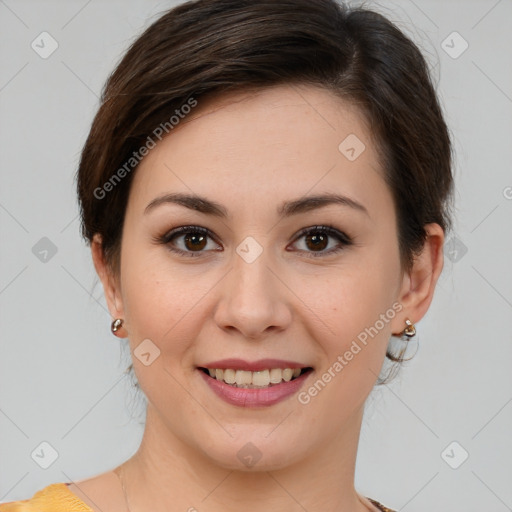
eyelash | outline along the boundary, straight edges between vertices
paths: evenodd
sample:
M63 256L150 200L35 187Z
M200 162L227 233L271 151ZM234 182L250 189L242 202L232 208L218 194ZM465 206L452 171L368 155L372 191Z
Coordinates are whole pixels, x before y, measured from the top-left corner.
M303 251L310 257L315 258L338 253L354 243L350 237L332 226L326 225L319 225L306 228L300 231L295 238L294 242L307 235L314 234L322 234L335 238L339 241L340 245L336 248L325 251ZM156 242L167 246L170 251L189 257L199 257L204 251L185 251L171 246L170 242L180 235L191 234L200 234L208 237L215 241L215 238L209 229L198 226L191 226L178 227L155 239Z

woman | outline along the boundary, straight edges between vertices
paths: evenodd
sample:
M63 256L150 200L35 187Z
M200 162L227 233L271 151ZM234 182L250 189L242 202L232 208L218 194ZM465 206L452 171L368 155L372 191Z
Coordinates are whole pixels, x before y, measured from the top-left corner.
M90 242L94 264L103 285L115 336L129 339L134 371L148 402L144 437L137 453L118 468L84 481L51 484L30 499L0 506L2 512L44 510L131 512L260 510L359 511L392 510L354 490L354 470L365 401L376 382L386 357L399 364L404 352L393 352L394 336L407 341L429 308L443 264L443 240L450 226L449 205L452 188L450 139L425 63L417 47L383 16L364 9L350 9L332 0L200 0L179 5L162 16L134 42L108 81L82 155L77 176L83 235Z

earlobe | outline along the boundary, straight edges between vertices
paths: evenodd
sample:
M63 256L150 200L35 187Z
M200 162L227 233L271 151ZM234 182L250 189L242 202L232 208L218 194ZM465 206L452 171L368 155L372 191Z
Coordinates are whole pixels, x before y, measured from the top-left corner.
M428 310L432 301L436 285L444 264L443 248L444 240L444 232L440 225L436 223L432 223L425 226L427 237L421 253L416 256L414 262L413 267L409 273L404 275L402 288L399 301L403 307L403 314L395 318L397 324L393 325L394 331L403 331L404 319L409 317L413 324L421 320Z

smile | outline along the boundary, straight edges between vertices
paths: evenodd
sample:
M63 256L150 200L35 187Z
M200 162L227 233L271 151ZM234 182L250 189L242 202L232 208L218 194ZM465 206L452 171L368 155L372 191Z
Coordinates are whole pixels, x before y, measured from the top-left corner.
M313 372L313 368L275 368L257 371L238 370L229 368L225 369L198 367L198 373L214 395L231 405L246 408L258 408L271 406L286 399L299 392L305 382Z
M203 368L199 368L205 373L216 380L221 381L233 387L252 389L265 388L281 384L283 381L288 382L294 380L312 368L283 368L274 368L257 371L251 371L235 369Z

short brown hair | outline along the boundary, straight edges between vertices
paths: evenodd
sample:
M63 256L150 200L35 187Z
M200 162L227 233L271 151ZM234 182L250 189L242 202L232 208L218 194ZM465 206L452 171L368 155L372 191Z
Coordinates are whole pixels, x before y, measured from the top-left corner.
M205 95L285 84L307 84L319 86L358 106L365 115L382 156L385 179L392 193L397 214L397 228L402 269L410 270L416 253L423 248L426 237L425 224L436 222L446 231L451 227L449 202L453 186L450 138L424 57L414 43L384 16L364 8L351 8L334 0L197 0L184 3L166 12L135 40L105 84L100 105L82 152L77 177L83 236L90 242L95 233L102 235L104 255L114 270L118 268L122 229L130 186L135 170L128 172L125 165L159 125L184 105ZM112 176L124 166L123 177L112 184ZM388 352L388 359L400 360Z

